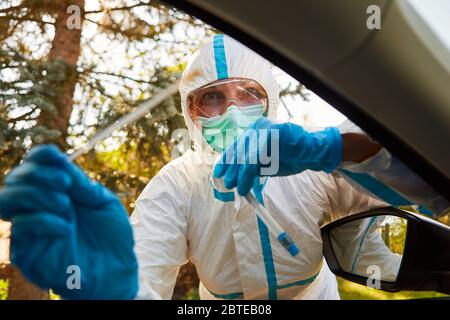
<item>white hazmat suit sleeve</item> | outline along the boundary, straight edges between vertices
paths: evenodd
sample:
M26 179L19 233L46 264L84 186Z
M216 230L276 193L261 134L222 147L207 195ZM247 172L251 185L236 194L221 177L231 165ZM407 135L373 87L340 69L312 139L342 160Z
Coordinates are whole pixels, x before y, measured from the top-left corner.
M399 160L384 148L381 148L379 152L373 156L360 163L356 163L348 161L342 162L342 168L355 173L365 173L376 179L380 182L393 189L400 194L405 197L411 202L425 207L432 212L435 217L444 216L450 212L450 203L427 183ZM337 127L342 134L349 133L356 133L365 135L367 134L350 121L347 120Z
M324 193L327 194L328 199L329 211L330 216L325 219L328 222L334 221L346 216L359 213L376 208L389 206L389 204L370 195L368 192L356 185L353 185L345 178L340 174L335 172L330 175L324 174L317 175L318 176L324 189Z
M187 227L186 203L180 194L172 194L167 190L175 190L174 185L181 183L173 180L171 174L165 174L168 168L166 166L154 177L141 194L137 200L135 209L130 219L134 231L135 241L135 251L139 261L139 288L137 299L171 299L176 280L180 267L188 261L186 233Z

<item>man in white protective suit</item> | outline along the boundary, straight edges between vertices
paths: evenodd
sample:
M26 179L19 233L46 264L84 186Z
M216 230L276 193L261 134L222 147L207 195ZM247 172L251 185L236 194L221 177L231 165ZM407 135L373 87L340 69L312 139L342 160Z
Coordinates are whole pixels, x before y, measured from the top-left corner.
M269 62L241 44L226 36L216 35L195 53L184 71L180 86L182 109L190 133L198 151L190 151L166 165L149 183L137 200L135 209L131 217L136 243L135 249L139 262L139 299L171 299L179 267L191 260L195 265L200 279L200 298L205 299L221 298L226 299L339 299L336 280L324 261L320 228L324 223L352 213L357 213L384 204L379 201L359 191L338 174L308 171L285 177L273 177L261 179L260 187L264 205L298 245L302 251L294 258L278 244L262 221L257 218L255 212L241 199L236 191L224 192L215 188L212 182L213 163L205 161L205 153L224 150L220 143L207 143L205 124L211 117L202 110L193 110L189 106L190 94L211 84L233 80L250 80L261 86L267 95L268 109L262 111L271 119L275 119L279 98L279 88L273 76ZM217 93L205 92L213 97L199 97L212 104L221 99ZM234 110L232 117L244 118L239 125L245 126L251 115L234 115ZM241 109L246 109L242 101Z

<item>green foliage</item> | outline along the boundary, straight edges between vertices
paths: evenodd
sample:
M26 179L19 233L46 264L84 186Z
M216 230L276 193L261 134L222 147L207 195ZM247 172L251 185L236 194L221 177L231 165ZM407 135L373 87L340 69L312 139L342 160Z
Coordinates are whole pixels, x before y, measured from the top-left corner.
M118 148L111 151L105 151L89 152L79 159L78 162L88 173L92 178L103 183L119 196L129 212L133 210L134 206L134 202L139 194L150 180L170 158L169 150L167 144L159 145L156 152L153 152L152 145L144 142L138 144L134 141L130 141L129 143L120 145Z
M198 293L198 288L191 288L186 294L183 300L200 300L199 291Z
M8 280L2 279L0 279L0 300L6 300L8 291Z
M57 112L55 97L59 94L61 85L71 75L70 68L64 62L58 59L52 62L46 61L32 61L26 58L19 52L13 49L8 50L1 48L0 53L0 70L13 79L9 81L0 81L0 151L1 155L0 168L3 174L13 165L17 163L31 143L39 143L58 138L62 133L51 129L37 122L40 111L45 110L53 114Z
M50 291L50 300L61 300L61 296L60 296L56 294L51 290Z
M394 217L388 217L384 223L381 230L381 234L384 241L391 251L398 254L403 254L404 247L406 240L407 220L402 218Z

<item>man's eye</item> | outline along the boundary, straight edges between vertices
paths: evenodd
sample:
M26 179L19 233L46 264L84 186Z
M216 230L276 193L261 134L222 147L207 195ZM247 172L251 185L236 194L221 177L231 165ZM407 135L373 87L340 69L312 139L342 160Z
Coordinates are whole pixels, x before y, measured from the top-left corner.
M255 88L247 88L246 91L248 92L252 95L259 98L261 98L264 96Z
M210 105L213 104L220 104L224 99L224 97L222 93L215 91L211 91L204 94L203 95L201 99L202 104Z

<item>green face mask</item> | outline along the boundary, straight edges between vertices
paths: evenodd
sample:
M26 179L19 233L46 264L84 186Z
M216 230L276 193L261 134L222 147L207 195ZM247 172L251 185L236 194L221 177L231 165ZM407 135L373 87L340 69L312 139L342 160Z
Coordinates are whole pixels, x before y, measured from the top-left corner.
M202 126L202 134L206 141L213 149L215 151L220 153L224 151L227 145L232 142L250 126L254 122L264 115L263 104L248 106L244 108L239 108L235 106L230 106L225 113L219 116L210 118L198 117L199 120Z

